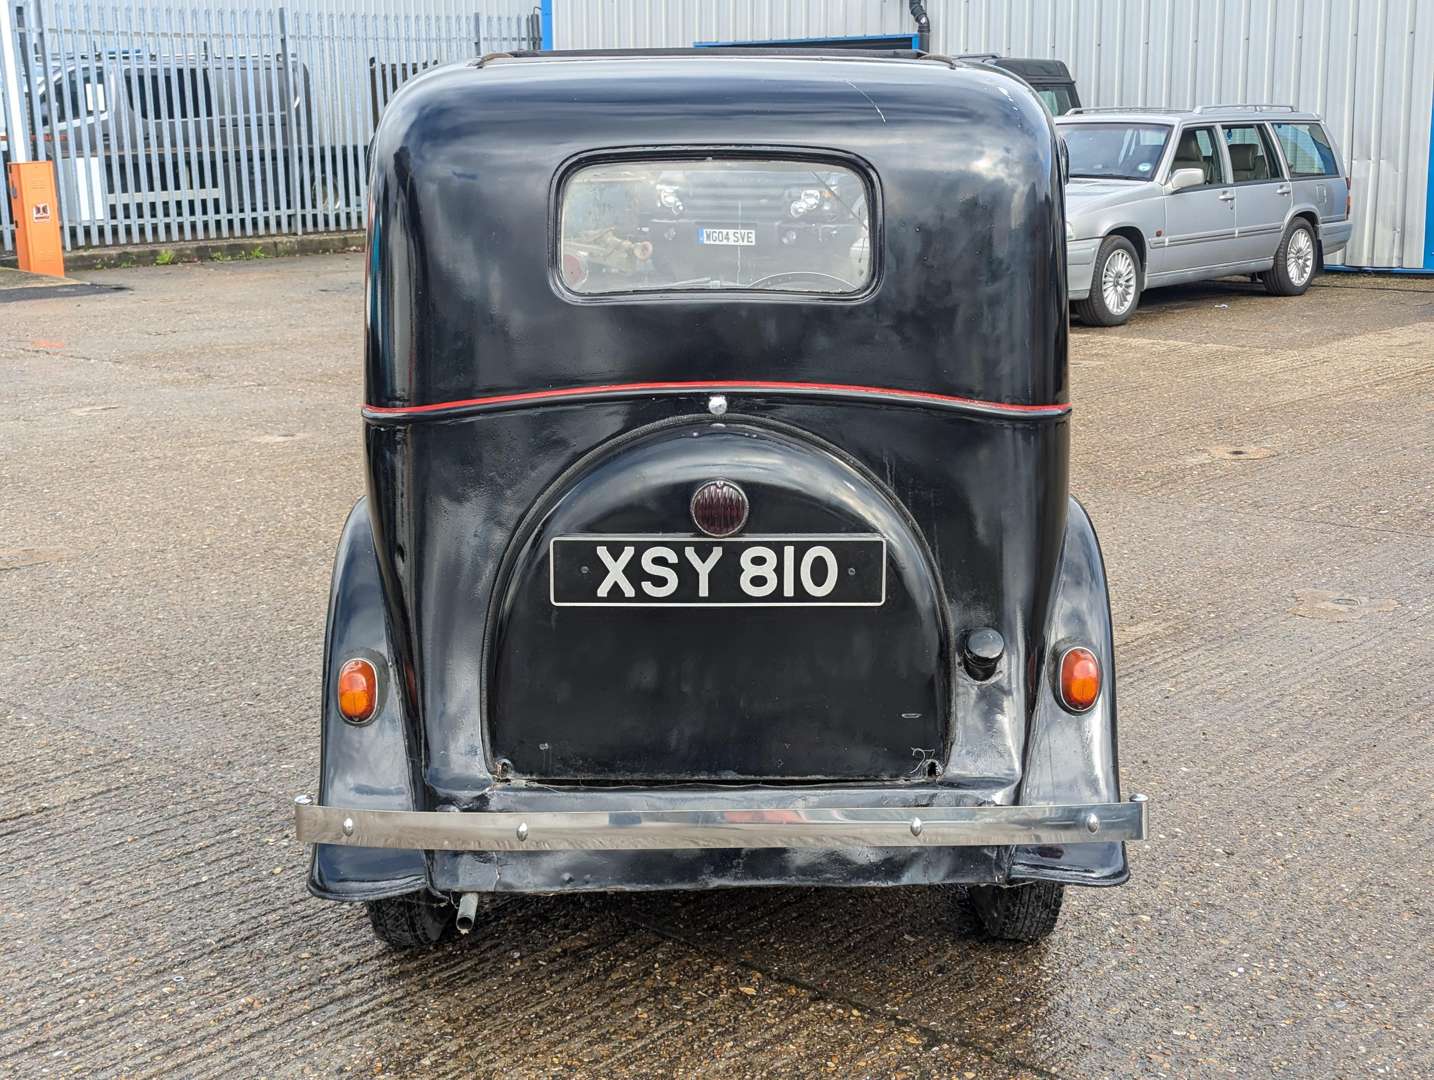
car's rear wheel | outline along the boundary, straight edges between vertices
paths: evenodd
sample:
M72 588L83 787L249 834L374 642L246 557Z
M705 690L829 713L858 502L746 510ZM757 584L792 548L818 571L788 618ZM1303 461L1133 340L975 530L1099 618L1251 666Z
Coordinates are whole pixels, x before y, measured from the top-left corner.
M967 891L968 900L987 936L997 939L1024 942L1034 942L1048 936L1056 926L1062 905L1065 886L1056 882L1036 881L1009 886L972 886Z
M1306 219L1296 218L1287 229L1277 250L1272 268L1259 276L1269 293L1280 296L1302 295L1309 288L1317 268L1317 244L1313 229Z
M400 896L365 902L375 936L391 948L408 951L430 948L451 937L455 929L454 908L425 893L418 892Z
M1143 277L1139 257L1132 243L1122 236L1110 236L1102 243L1094 263L1089 297L1074 304L1077 315L1085 323L1101 326L1115 326L1127 322L1135 310L1143 287Z

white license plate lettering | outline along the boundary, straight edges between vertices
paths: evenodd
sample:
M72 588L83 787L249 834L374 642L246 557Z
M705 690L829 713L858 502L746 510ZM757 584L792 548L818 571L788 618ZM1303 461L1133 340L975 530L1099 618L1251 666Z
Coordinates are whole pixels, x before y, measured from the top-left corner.
M830 547L823 545L809 547L799 554L795 545L785 545L780 548L781 580L781 596L790 599L820 599L830 594L836 586L838 571L837 559ZM739 586L745 595L756 598L770 597L777 590L778 580L776 569L780 557L772 548L760 545L747 548L741 554L742 573L739 579ZM801 569L797 574L798 561Z
M608 547L600 545L596 548L598 557L606 569L606 575L597 591L598 599L606 598L615 584L620 589L623 596L630 598L635 597L635 592L624 571L634 552L634 548L630 546L622 548L617 556L611 554Z
M684 549L686 558L692 566L697 576L697 595L699 599L708 599L710 595L710 579L711 573L718 560L722 557L723 551L721 547L713 546L704 558L695 547L688 547Z
M661 607L879 606L884 603L886 574L884 537L860 535L721 538L699 540L673 536L559 537L550 542L550 599L555 606L592 607L618 606Z
M698 237L699 243L711 245L740 246L756 246L756 230L752 228L715 228L703 227L698 229Z

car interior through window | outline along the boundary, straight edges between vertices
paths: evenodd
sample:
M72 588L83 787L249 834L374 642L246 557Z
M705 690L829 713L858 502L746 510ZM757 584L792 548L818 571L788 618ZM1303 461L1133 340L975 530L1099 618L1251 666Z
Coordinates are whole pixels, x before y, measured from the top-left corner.
M1234 183L1266 181L1279 178L1280 172L1273 150L1263 125L1224 125L1223 130L1230 159Z
M583 166L568 176L560 194L560 280L568 290L583 295L710 290L729 290L849 295L863 292L872 280L871 199L867 182L851 167L815 160L708 158L690 160L651 157Z
M1172 171L1187 168L1201 169L1206 186L1226 182L1223 163L1216 142L1213 128L1207 127L1187 128L1182 134L1176 150Z
M1080 123L1063 125L1061 129L1068 148L1071 178L1097 179L1152 180L1169 139L1170 127L1163 124L1093 124Z

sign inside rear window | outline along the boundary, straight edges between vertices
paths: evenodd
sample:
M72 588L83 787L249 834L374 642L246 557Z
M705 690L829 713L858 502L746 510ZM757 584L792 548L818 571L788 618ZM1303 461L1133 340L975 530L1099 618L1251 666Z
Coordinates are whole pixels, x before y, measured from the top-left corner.
M872 278L871 202L868 185L854 169L828 162L775 159L710 158L697 160L652 160L596 163L573 171L562 188L559 209L559 279L570 292L587 295L657 292L744 291L847 295L864 292Z

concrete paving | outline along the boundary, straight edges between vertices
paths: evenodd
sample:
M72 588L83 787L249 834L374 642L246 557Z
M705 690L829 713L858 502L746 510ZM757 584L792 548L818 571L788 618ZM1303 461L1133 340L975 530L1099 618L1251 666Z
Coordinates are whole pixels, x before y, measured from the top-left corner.
M0 265L0 291L29 288L52 286L67 283L70 279L39 274Z
M396 957L374 942L362 911L309 899L287 801L315 783L320 659L330 562L343 517L360 492L361 257L340 255L89 273L129 291L8 303L0 320L0 723L0 1074L11 1076L655 1076L1425 1076L1434 1074L1434 769L1434 292L1400 280L1329 278L1303 298L1277 299L1239 282L1153 293L1129 327L1073 333L1074 488L1094 514L1110 569L1118 640L1124 784L1153 797L1156 840L1132 848L1133 880L1123 889L1072 892L1056 936L1039 947L990 945L973 938L942 891L780 891L505 899L476 935L426 957Z

